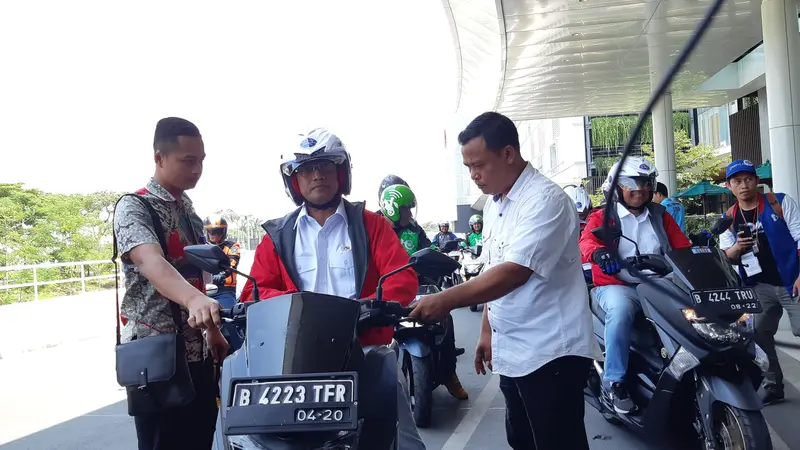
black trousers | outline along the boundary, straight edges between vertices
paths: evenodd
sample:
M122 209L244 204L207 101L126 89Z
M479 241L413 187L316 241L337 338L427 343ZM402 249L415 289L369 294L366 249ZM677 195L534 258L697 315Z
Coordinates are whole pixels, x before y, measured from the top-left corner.
M218 391L218 386L215 380L213 362L210 358L204 362L190 363L189 367L196 393L195 399L187 406L151 415L134 417L139 450L210 450L212 446L217 414L217 407L216 398Z
M589 446L584 423L585 402L583 392L589 373L590 359L576 356L566 356L554 360L528 375L517 378L500 376L500 387L506 401L506 428L508 444L515 450L589 450Z

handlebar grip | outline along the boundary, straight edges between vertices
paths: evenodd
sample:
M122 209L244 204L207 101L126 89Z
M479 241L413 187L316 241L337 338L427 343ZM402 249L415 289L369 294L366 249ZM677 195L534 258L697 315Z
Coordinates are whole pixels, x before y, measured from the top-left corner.
M220 318L232 319L233 317L232 309L220 309L219 312Z

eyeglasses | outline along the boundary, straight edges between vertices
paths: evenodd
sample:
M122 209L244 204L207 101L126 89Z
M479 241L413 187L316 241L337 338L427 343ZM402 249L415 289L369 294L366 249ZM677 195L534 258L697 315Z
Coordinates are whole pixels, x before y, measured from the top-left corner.
M303 175L309 175L315 172L318 172L322 174L332 174L335 170L335 164L330 161L321 161L314 163L309 163L301 165L294 172Z

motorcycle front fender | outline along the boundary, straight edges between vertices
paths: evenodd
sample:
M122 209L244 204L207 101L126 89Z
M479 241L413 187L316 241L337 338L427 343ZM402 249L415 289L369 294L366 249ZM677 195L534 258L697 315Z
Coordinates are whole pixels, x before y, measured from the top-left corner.
M701 376L698 388L698 402L700 402L701 409L705 411L710 411L714 402L718 402L725 403L743 410L755 411L759 411L763 408L763 404L758 395L751 381L746 377L742 377L741 381L737 383L714 376Z
M400 348L406 351L410 354L414 356L419 358L423 358L429 355L431 351L430 347L425 343L416 339L400 340L399 342Z

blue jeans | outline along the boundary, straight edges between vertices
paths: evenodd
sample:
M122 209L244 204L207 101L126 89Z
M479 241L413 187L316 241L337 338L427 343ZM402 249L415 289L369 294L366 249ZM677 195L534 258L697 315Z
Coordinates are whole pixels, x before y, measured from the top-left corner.
M615 382L620 382L624 380L628 362L633 328L636 315L643 310L635 288L629 286L611 285L598 287L595 292L595 299L605 312L605 342L606 352L603 378L606 385Z

